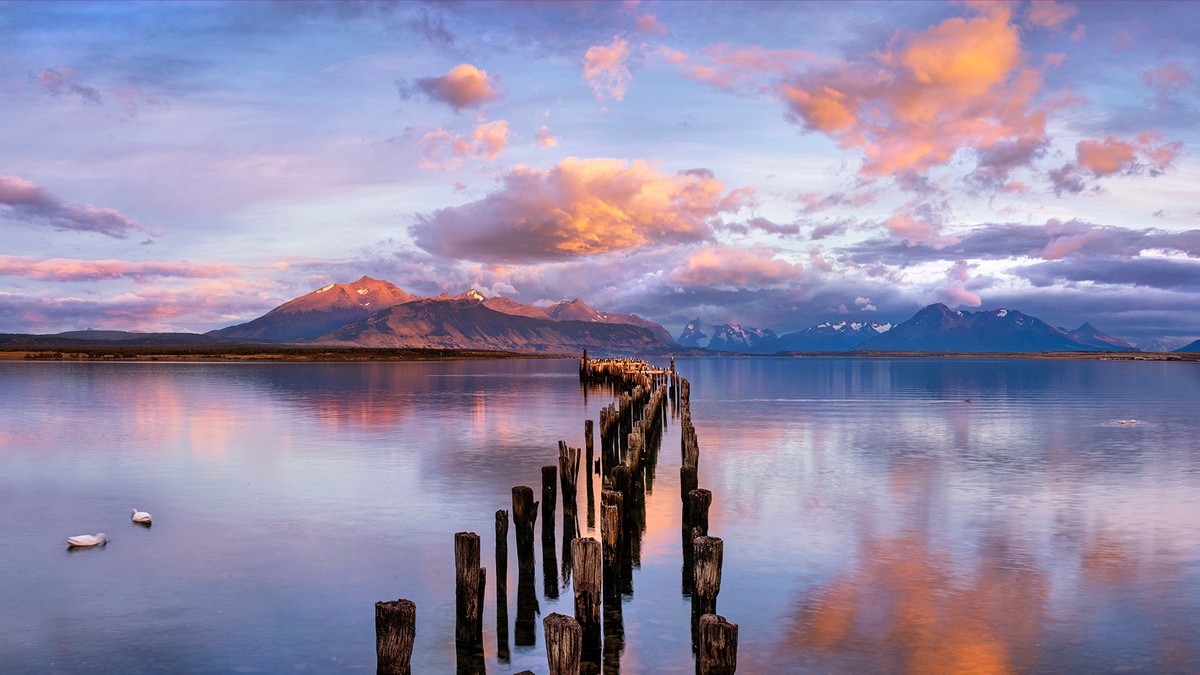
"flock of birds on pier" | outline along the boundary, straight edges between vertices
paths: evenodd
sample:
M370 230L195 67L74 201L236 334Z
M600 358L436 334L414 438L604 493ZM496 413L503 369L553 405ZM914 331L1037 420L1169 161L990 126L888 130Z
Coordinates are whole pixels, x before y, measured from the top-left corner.
M106 545L108 541L108 537L105 533L101 532L96 534L87 534L71 536L66 539L66 543L69 549L93 547ZM147 512L137 510L135 506L132 510L131 519L133 523L147 527L151 526L152 522L152 516Z

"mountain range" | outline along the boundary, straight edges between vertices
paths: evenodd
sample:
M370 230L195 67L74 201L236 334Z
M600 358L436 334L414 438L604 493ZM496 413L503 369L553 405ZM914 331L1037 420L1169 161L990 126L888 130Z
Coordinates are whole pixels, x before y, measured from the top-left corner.
M789 352L848 352L852 351L899 352L1063 352L1086 351L1139 351L1133 345L1103 333L1087 322L1075 330L1056 327L1019 311L1003 309L973 312L951 309L940 303L924 307L911 318L896 325L858 322L826 322L805 330L777 336L774 331L728 324L708 327L708 333L697 319L688 323L677 340L681 346L702 347L708 350L758 354Z
M721 352L749 354L867 352L1038 352L1139 351L1135 347L1086 323L1071 331L1015 310L964 311L937 304L924 307L911 318L898 324L843 321L825 322L800 331L780 335L770 329L731 324L705 325L698 318L688 323L675 340L664 327L638 315L600 312L577 298L540 309L502 296L487 297L473 289L458 295L443 294L432 298L415 296L386 281L365 276L350 284L330 284L284 303L253 320L200 335L184 333L143 333L102 330L75 331L53 335L0 335L0 346L162 346L256 344L483 350L546 353L644 354ZM1175 351L1200 352L1200 340Z

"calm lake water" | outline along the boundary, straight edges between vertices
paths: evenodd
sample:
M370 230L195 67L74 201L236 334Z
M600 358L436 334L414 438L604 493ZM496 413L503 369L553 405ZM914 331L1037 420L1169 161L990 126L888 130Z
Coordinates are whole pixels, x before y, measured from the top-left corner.
M484 647L488 672L546 671L540 618L551 612L572 613L570 585L547 597L538 543L536 644L518 647L509 624L507 663L499 658L494 581L494 511L510 508L513 485L541 486L539 468L556 460L558 439L583 446L583 422L611 400L596 390L583 395L574 360L503 360L435 363L261 364L129 363L0 363L0 672L252 672L373 670L375 601L405 596L418 604L414 673L455 672L453 532L478 531L488 575ZM714 491L710 532L726 541L719 612L740 626L739 673L1200 672L1200 365L1185 363L960 359L728 359L677 360L692 385L692 410L700 441L700 485ZM624 604L623 673L693 673L688 599L681 594L678 426L671 420L649 497L640 561ZM66 536L102 531L111 538L104 549L67 552ZM507 619L516 617L517 565L511 531ZM130 523L132 506L154 514L152 529ZM586 536L600 536L587 522L582 485L578 514Z

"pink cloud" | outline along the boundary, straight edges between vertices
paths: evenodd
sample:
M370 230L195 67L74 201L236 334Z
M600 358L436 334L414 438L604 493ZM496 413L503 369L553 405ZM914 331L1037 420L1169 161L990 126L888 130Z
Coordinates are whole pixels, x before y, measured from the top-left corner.
M66 282L73 281L95 281L128 278L140 282L163 277L190 278L217 278L227 276L235 270L232 266L221 264L202 264L186 262L136 262L117 260L85 260L58 258L39 261L25 257L0 255L0 276L13 276L42 281Z
M1054 0L1032 0L1027 11L1027 19L1034 25L1045 28L1057 28L1077 13L1077 8Z
M1171 166L1183 147L1180 141L1167 141L1159 132L1144 132L1130 140L1122 140L1110 135L1102 140L1084 140L1077 143L1076 154L1077 164L1073 167L1069 164L1060 171L1084 171L1095 177L1102 177L1115 174L1158 176Z
M705 169L665 175L646 162L600 158L592 159L568 158L548 170L519 166L504 174L500 189L477 201L419 216L411 231L419 246L434 254L469 259L502 262L565 259L580 256L631 250L655 243L699 241L711 237L711 223L722 212L738 208L744 202L724 193L724 184Z
M1046 146L1045 112L1032 104L1043 83L1039 70L1021 65L1027 60L1007 5L996 3L982 6L986 13L968 18L952 17L920 33L898 33L884 51L861 60L842 62L786 80L778 90L793 118L807 129L832 136L843 148L860 150L866 159L859 173L867 177L896 175L946 165L961 149L973 150L977 156L1000 151L1007 155L1003 163L995 163L988 183L1002 186L1013 168L1030 164Z
M100 93L96 88L79 83L75 72L72 68L51 69L40 72L35 78L45 89L47 93L56 96L66 93L77 94L85 104L93 104L98 105L102 103L102 98Z
M19 177L0 175L0 219L43 225L59 231L92 232L115 238L127 238L133 230L157 235L157 230L142 225L111 208L94 206L90 204L71 204L65 202L41 186Z
M630 54L628 41L615 35L609 45L596 45L589 48L585 54L583 62L583 77L592 88L597 100L609 99L619 101L623 100L626 88L633 78L626 64Z
M959 260L946 272L946 282L933 291L933 299L943 302L951 307L963 306L976 307L983 305L980 295L968 289L967 285L972 280L971 273L972 266L965 261Z
M556 147L558 143L558 139L548 127L544 125L536 131L535 136L537 142L540 147L549 148Z
M658 20L654 14L647 13L640 16L635 25L635 30L641 33L656 34L666 34L668 31Z
M925 208L919 208L909 204L895 211L883 224L893 241L902 241L911 246L919 244L929 244L938 249L958 241L952 237L945 236L941 232L940 218Z
M668 63L683 68L686 77L725 90L747 90L751 92L767 91L773 82L782 77L794 75L800 63L816 63L819 59L814 54L800 50L771 50L756 46L735 47L727 44L718 44L702 48L694 59L684 53L662 48L658 52Z
M427 132L416 142L416 146L421 152L419 163L420 169L451 170L460 167L463 159L482 159L493 160L507 147L509 131L508 123L504 119L478 125L468 136L457 135L439 127Z
M691 254L670 272L670 278L679 283L689 285L708 285L744 287L753 286L776 285L800 278L803 274L803 268L780 258L771 250L765 247L743 248L723 245L705 247Z
M1168 99L1180 93L1189 87L1192 82L1192 76L1177 63L1169 62L1155 69L1143 72L1141 76L1143 82L1154 92L1155 96L1150 102L1160 108L1166 105Z
M481 70L471 64L463 63L453 68L444 75L437 77L423 78L416 81L415 86L430 98L445 103L459 113L466 108L475 108L487 102L497 99L501 96L493 85L495 78L489 78L486 70Z

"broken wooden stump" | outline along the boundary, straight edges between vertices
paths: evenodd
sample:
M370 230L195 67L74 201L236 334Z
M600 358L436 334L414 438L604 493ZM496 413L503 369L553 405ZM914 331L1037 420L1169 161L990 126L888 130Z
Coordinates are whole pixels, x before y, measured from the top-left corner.
M471 532L457 532L455 536L454 544L456 579L456 642L473 643L480 639L481 611L481 584L482 570L480 566L480 544L478 534Z
M416 623L416 604L408 599L398 599L393 601L380 601L375 604L377 671L378 675L409 675L411 671L411 659L415 637Z
M697 664L699 675L734 675L736 671L737 659L738 625L730 623L721 615L707 614L701 617L699 624L699 651Z
M517 547L518 565L520 571L532 573L535 569L533 528L538 516L538 502L534 502L532 488L525 486L517 486L512 489L512 515L515 528L515 535Z
M573 617L557 613L552 613L543 620L547 658L550 675L579 675L582 653L582 635L580 626Z
M593 538L577 538L572 543L574 567L574 603L575 617L581 628L584 651L593 652L599 651L602 626L601 621L602 583L601 544Z

